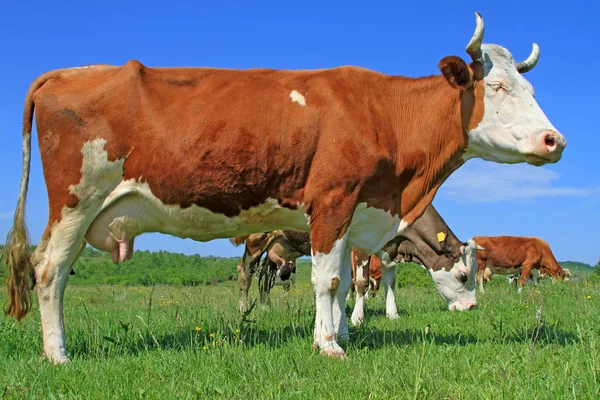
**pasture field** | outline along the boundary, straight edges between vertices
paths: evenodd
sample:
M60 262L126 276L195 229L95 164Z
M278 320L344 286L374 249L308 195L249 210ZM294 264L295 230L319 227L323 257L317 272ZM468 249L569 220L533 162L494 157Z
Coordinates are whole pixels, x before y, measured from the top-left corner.
M0 316L0 399L51 399L60 398L115 399L153 398L298 399L416 399L594 399L600 397L600 284L587 281L554 284L545 281L536 287L526 287L521 296L501 278L495 280L479 298L481 307L471 312L451 313L433 287L401 288L396 292L401 319L393 321L386 319L382 293L367 300L366 324L359 328L350 327L351 343L346 348L348 360L328 359L311 350L314 315L314 299L309 280L310 267L298 268L297 286L285 295L279 287L273 288L271 307L256 306L244 317L237 310L237 282L227 281L214 285L190 287L175 286L135 287L99 285L67 287L65 306L68 343L72 361L68 366L55 366L41 360L41 330L37 308L19 324L10 318ZM6 295L4 287L0 292L0 300ZM252 296L257 297L255 281Z

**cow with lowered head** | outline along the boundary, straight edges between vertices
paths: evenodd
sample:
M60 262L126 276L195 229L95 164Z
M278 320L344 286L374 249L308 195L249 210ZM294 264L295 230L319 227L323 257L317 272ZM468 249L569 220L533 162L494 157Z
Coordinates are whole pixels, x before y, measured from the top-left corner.
M472 239L466 243L459 240L441 217L433 205L429 205L422 216L415 221L405 232L387 243L377 255L368 255L357 250L353 250L353 256L358 260L364 260L357 264L356 281L356 301L351 320L354 325L362 324L364 320L364 295L366 291L366 284L370 278L369 273L372 269L370 263L379 261L386 300L386 315L391 319L399 318L394 291L396 276L395 268L398 263L407 262L418 263L429 272L439 293L447 303L450 310L470 310L477 306L476 292L474 275L477 269L475 252L482 249Z

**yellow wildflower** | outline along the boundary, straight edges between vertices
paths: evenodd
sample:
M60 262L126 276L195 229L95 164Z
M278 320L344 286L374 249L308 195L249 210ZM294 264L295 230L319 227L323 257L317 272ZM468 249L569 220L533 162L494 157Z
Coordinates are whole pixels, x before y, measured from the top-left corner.
M198 333L199 332L203 329L200 327L195 327L195 329Z
M236 331L236 334L239 334L240 333L240 329L236 329L235 333Z
M526 308L528 308L527 304L525 307Z
M209 337L210 336L212 338L214 338L215 334L214 333L210 333Z
M206 345L205 347L204 345L203 350L206 351L207 349Z
M591 299L591 296L589 295L588 294L587 299Z

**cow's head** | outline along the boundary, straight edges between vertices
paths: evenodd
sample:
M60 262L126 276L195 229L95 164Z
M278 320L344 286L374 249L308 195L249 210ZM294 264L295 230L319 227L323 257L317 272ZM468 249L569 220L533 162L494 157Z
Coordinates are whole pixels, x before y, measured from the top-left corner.
M475 277L477 270L476 252L480 247L471 238L466 245L461 246L460 255L457 260L449 270L442 268L436 270L430 268L430 272L436 287L438 291L447 303L450 311L463 311L472 309L477 307L476 290L476 281Z
M471 54L472 62L468 66L461 58L453 56L443 58L438 65L450 85L462 91L462 110L463 122L468 138L468 146L464 156L465 160L476 157L501 163L516 163L525 162L538 166L559 161L566 144L566 140L551 123L535 100L533 86L521 75L535 67L539 57L539 47L533 43L533 51L527 59L516 63L508 49L492 44L482 44L484 29L483 18L476 12L476 30L467 47L467 53Z

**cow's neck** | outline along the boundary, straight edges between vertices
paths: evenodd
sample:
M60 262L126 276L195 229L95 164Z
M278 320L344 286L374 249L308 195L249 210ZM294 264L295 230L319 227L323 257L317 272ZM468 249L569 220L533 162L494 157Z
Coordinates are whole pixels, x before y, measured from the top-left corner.
M463 164L462 157L467 146L466 127L472 113L464 108L473 108L473 91L463 93L451 87L441 75L417 79L409 79L401 77L392 78L393 101L390 110L396 137L396 174L403 189L399 201L399 216L410 225L420 216L431 202L438 188L450 174Z

